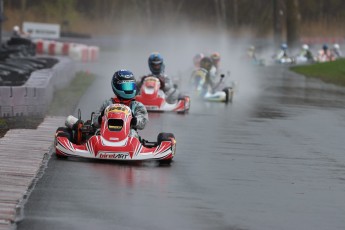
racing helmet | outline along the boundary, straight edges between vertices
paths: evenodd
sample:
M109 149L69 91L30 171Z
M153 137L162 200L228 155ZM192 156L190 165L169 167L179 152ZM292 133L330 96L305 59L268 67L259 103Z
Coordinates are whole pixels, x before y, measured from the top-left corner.
M213 65L213 61L212 60L210 57L203 57L200 62L200 67L206 69L208 71L210 71Z
M20 29L19 26L16 25L13 27L13 31L18 32L19 32Z
M335 43L333 46L334 49L339 50L340 48L339 44Z
M219 66L218 65L220 61L220 54L217 52L215 52L211 54L210 57L212 61L215 66Z
M328 45L327 44L323 44L322 49L327 50L328 49Z
M114 94L121 99L132 99L135 97L136 93L136 81L134 76L132 72L128 70L121 69L121 70L115 72L113 75L111 83Z
M203 53L199 53L195 55L193 59L194 66L199 67L200 66L200 62L201 60L204 56L204 54Z
M303 50L309 50L309 46L307 44L303 44L302 47Z
M149 56L148 60L148 64L151 72L156 75L160 74L164 72L164 61L162 56L158 53L153 53Z
M288 45L286 43L282 43L284 44L281 44L281 49L283 50L287 50L288 49Z

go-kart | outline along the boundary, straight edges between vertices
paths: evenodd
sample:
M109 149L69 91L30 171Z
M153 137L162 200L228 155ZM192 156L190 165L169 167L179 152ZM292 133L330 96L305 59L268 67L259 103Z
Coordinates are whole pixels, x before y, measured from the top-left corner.
M308 64L313 63L317 60L314 58L307 58L307 57L303 55L299 55L295 57L294 56L295 63L298 64Z
M137 135L131 135L131 124L132 114L131 110L128 106L121 104L112 104L106 108L100 124L99 114L93 112L90 119L84 123L80 119L80 111L78 122L75 123L71 129L66 118L66 127L59 127L56 132L55 137L55 152L57 157L64 158L72 156L76 157L123 161L158 161L161 163L170 163L175 155L176 147L176 142L173 133L159 133L156 142L150 142L141 138Z
M275 59L275 61L276 63L281 64L294 64L296 60L295 61L294 57L281 57L283 58Z
M180 96L175 103L167 103L165 93L161 89L161 83L158 78L151 76L147 76L144 80L140 88L140 92L135 98L135 100L141 102L145 106L148 111L155 112L173 112L184 113L189 111L190 107L190 100L189 96Z
M216 102L223 102L228 103L233 101L233 97L235 88L235 83L231 81L231 86L225 86L224 83L225 74L221 74L219 82L212 88L208 85L206 83L207 79L207 75L208 73L206 69L200 68L193 73L192 76L191 84L196 96L205 101ZM230 75L229 71L227 75Z

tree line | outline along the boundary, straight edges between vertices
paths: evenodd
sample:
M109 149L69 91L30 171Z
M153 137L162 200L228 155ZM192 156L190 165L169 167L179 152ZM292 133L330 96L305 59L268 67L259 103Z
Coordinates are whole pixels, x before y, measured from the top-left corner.
M56 0L52 1L42 0L3 0L4 4L5 14L7 9L17 10L21 15L21 20L25 20L28 12L34 12L35 20L51 22L54 21L59 23L63 22L67 25L72 26L74 21L82 19L106 24L110 23L119 27L128 25L128 23L138 24L139 23L141 27L149 30L157 27L171 24L182 25L191 25L216 26L224 29L233 30L244 28L248 28L258 35L266 35L272 33L279 35L286 34L287 38L293 39L311 25L319 25L320 30L335 26L335 24L341 25L345 18L345 0ZM344 33L343 29L339 27L339 33Z

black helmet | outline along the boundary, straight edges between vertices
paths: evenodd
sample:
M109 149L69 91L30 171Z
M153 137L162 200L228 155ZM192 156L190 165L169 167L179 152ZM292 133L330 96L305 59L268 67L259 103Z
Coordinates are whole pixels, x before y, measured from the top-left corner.
M210 70L211 70L213 63L212 59L209 57L205 57L201 59L200 63L200 67L205 69L209 71Z
M151 72L156 75L160 74L164 72L164 61L162 56L158 53L153 53L149 56L148 60L148 64Z
M131 99L135 97L136 93L136 81L134 76L132 72L128 70L120 70L115 72L112 78L112 88L115 95L121 99Z

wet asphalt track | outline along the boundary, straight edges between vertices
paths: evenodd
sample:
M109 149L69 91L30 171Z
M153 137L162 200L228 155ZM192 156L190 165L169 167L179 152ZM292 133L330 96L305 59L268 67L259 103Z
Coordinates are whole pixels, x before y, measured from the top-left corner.
M150 120L145 130L139 133L146 139L154 140L159 132L165 131L174 133L177 140L177 154L171 167L158 167L154 164L132 165L77 159L60 160L53 156L49 160L47 168L29 198L25 206L23 219L17 225L18 230L43 229L111 229L132 230L143 229L154 230L199 229L236 230L242 229L259 230L289 230L293 229L314 230L345 230L345 149L344 145L345 127L345 89L325 84L298 76L290 76L283 67L255 68L255 79L251 76L243 76L259 82L253 91L242 82L232 104L202 103L193 100L191 110L188 115L166 114L150 114ZM106 70L102 67L98 70L102 74L82 99L78 107L82 109L85 120L107 95L111 95Z

